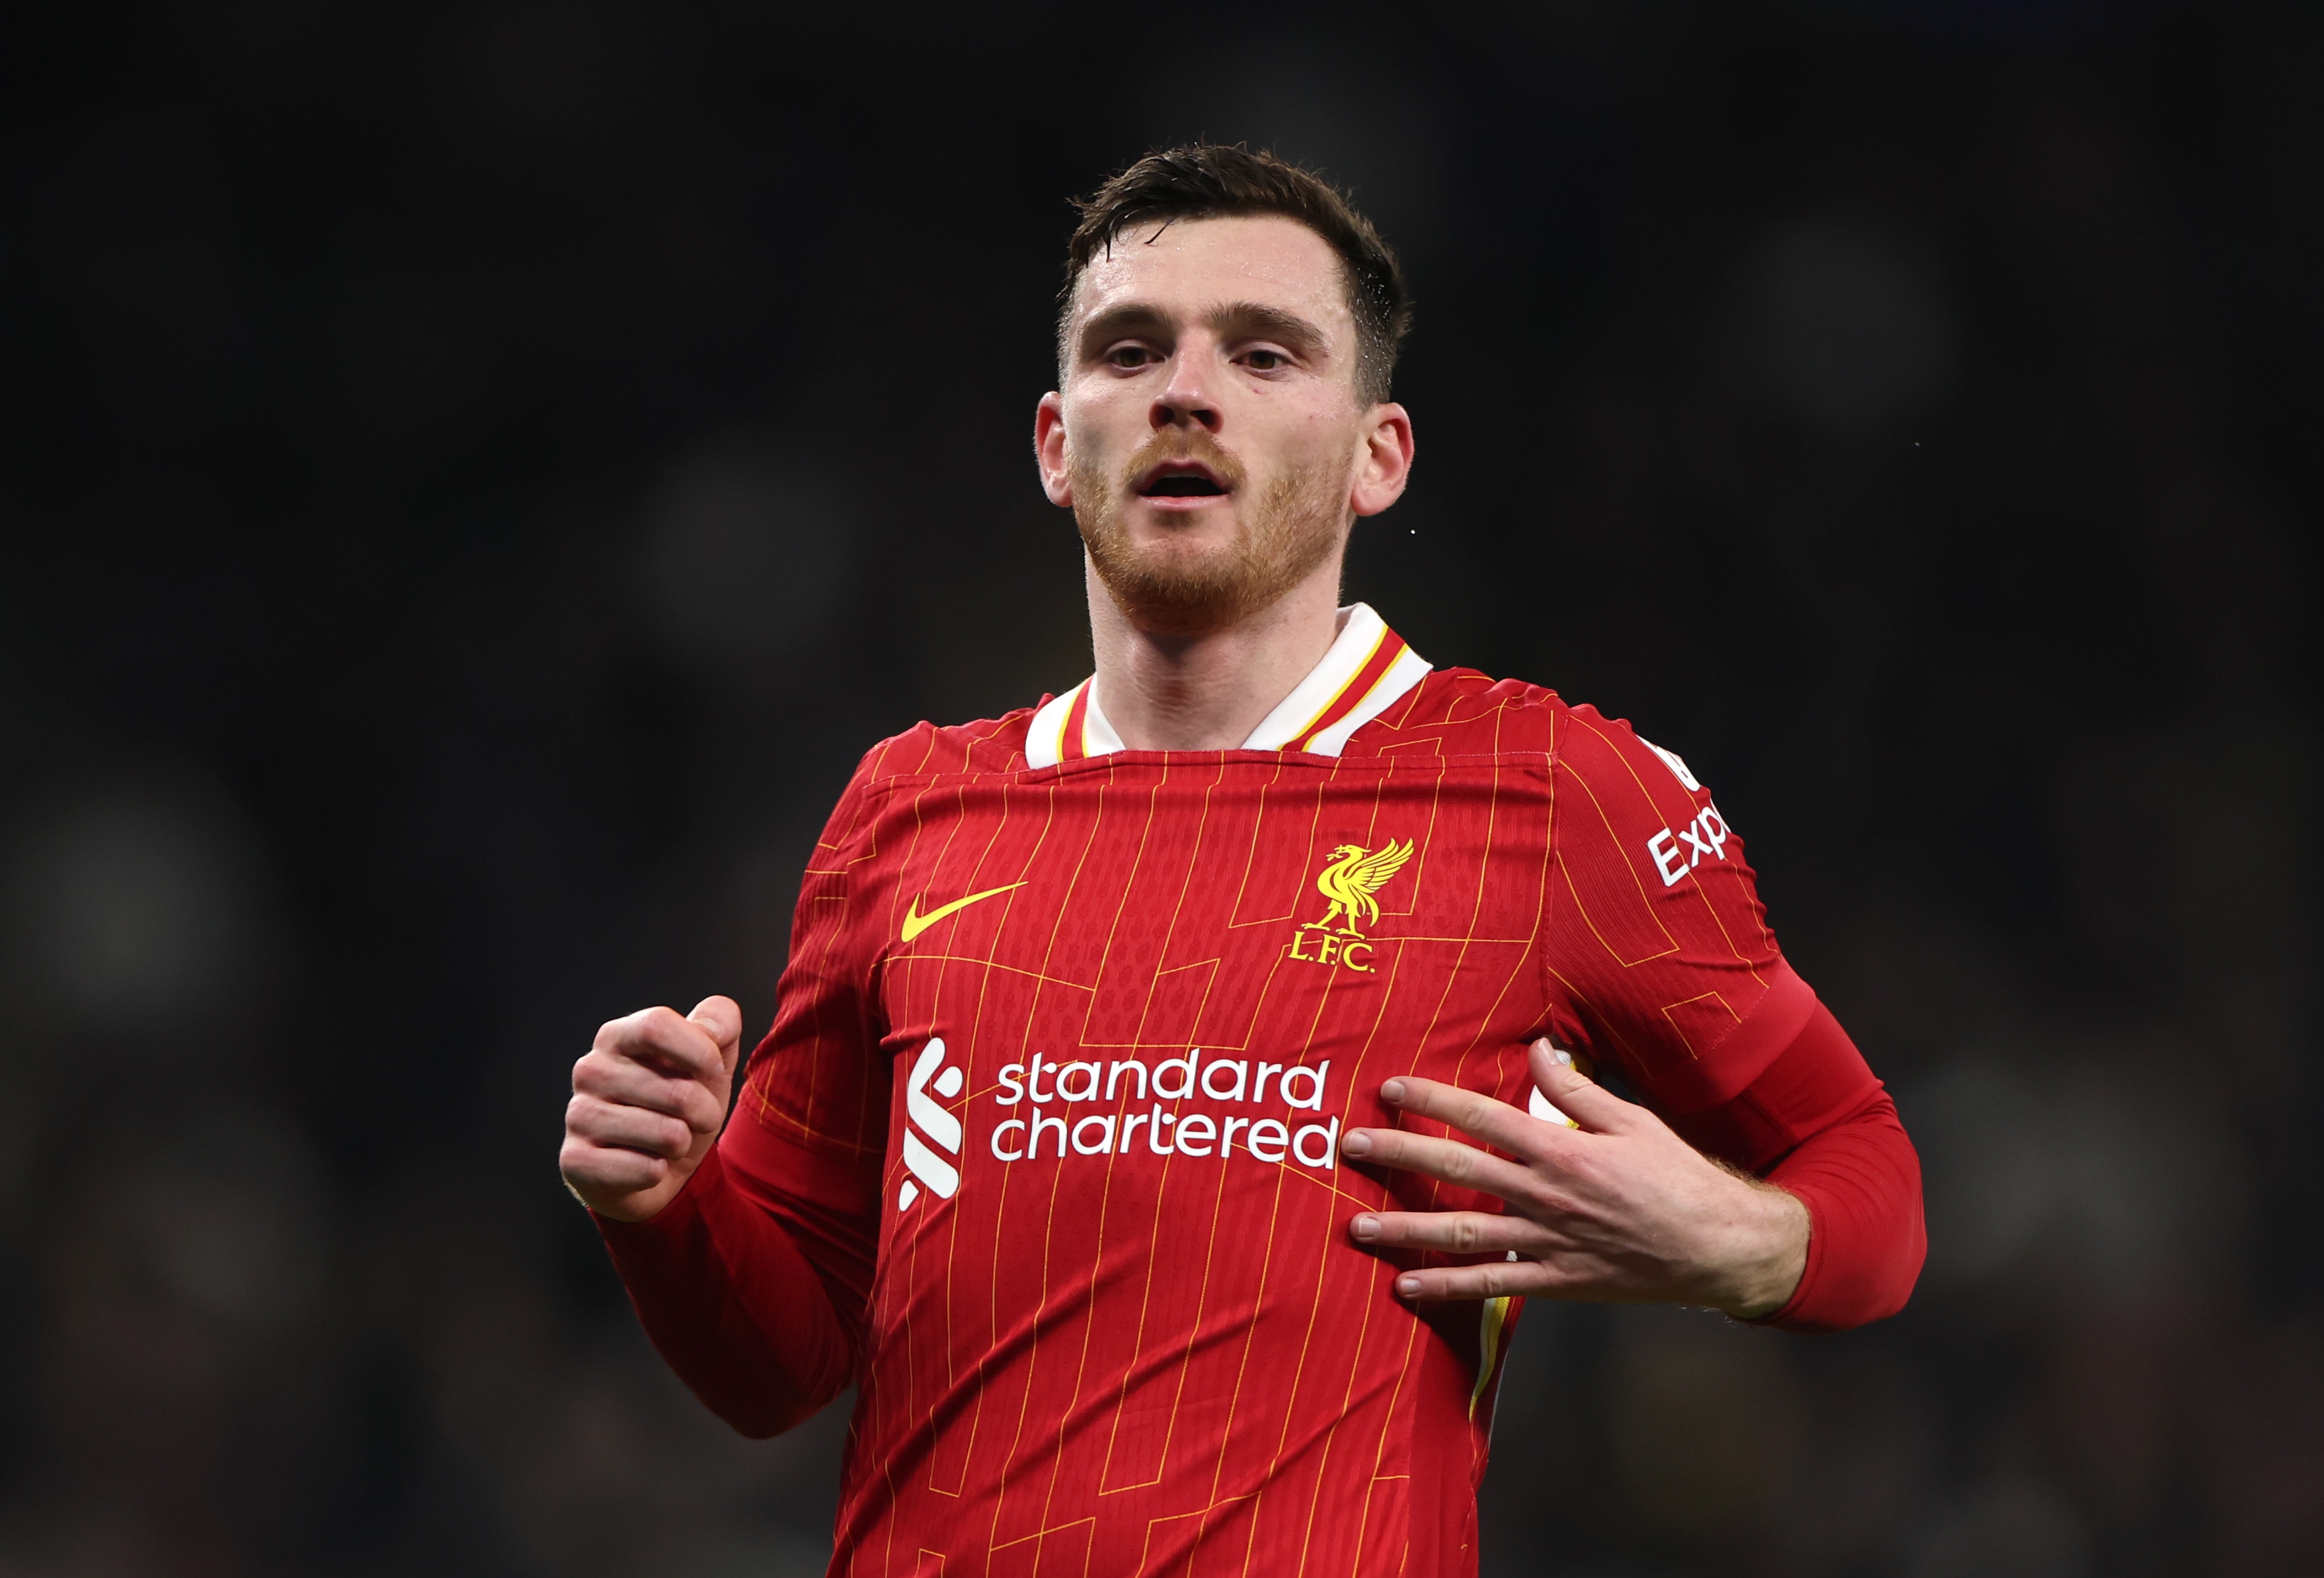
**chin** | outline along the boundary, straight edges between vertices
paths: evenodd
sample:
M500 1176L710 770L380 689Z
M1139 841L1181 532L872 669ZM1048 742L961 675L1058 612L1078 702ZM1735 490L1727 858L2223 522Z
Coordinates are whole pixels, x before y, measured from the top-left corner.
M1121 513L1132 548L1184 544L1191 540L1214 540L1222 550L1229 548L1242 537L1242 522L1231 502L1222 501L1191 509L1179 505L1157 505L1138 498Z
M1327 504L1321 508L1261 507L1250 521L1231 497L1196 505L1157 505L1145 496L1133 496L1125 507L1077 520L1095 572L1113 600L1132 623L1155 634L1193 637L1227 628L1275 601L1329 556L1337 540Z
M1186 542L1137 547L1098 562L1099 577L1120 607L1140 627L1158 635L1199 636L1230 626L1268 600L1273 588L1253 575L1247 560L1226 546L1209 549Z

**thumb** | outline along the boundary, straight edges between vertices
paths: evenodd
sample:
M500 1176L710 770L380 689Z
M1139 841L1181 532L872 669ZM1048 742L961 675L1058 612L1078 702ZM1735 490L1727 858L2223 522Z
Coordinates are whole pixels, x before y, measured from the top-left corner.
M1575 1127L1592 1132L1616 1131L1628 1127L1632 1107L1572 1067L1571 1056L1562 1051L1545 1038L1534 1041L1529 1049L1529 1070L1537 1091Z
M711 995L696 1004L687 1018L711 1036L718 1047L724 1073L731 1076L737 1064L742 1021L741 1010L734 1001L724 995Z

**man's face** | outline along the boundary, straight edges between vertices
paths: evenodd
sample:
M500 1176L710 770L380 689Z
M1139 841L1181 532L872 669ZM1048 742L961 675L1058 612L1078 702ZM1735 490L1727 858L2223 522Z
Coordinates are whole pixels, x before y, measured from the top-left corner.
M1063 390L1044 399L1035 437L1046 487L1054 503L1071 505L1099 577L1132 622L1159 633L1194 635L1222 627L1270 604L1341 551L1352 514L1384 509L1401 490L1410 437L1400 409L1361 402L1354 391L1358 342L1337 256L1315 233L1291 220L1270 217L1183 221L1128 230L1079 279L1064 337ZM1394 479L1379 476L1385 426Z

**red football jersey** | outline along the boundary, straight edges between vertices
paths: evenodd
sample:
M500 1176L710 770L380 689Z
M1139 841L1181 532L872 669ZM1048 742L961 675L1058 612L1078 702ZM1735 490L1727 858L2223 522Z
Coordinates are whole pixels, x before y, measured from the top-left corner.
M1680 759L1543 688L1429 668L1360 604L1322 664L1239 751L1124 751L1087 682L1031 711L961 728L919 727L872 751L839 803L807 875L776 1026L756 1052L716 1158L684 1195L742 1196L804 1248L847 1338L815 1386L857 1380L833 1572L882 1578L1192 1573L1432 1574L1474 1572L1476 1500L1513 1303L1412 1306L1391 1295L1397 1260L1354 1246L1346 1223L1359 1210L1499 1204L1339 1159L1343 1128L1396 1121L1377 1097L1384 1079L1412 1072L1535 1107L1525 1049L1539 1035L1618 1068L1674 1121L1705 1113L1712 1148L1757 1167L1879 1096L1843 1036L1774 1103L1738 1102L1821 1012L1767 930L1739 839Z

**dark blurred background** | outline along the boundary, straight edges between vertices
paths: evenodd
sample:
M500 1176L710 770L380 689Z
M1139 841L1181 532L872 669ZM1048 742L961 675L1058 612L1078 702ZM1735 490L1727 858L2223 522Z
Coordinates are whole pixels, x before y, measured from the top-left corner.
M1414 492L1359 534L1350 582L1431 658L1546 682L1683 752L1748 841L1779 935L1894 1088L1927 1161L1932 1254L1913 1307L1860 1333L1803 1341L1683 1312L1535 1307L1516 1352L1484 1511L1486 1573L2051 1575L2324 1573L2324 1189L2318 1181L2316 515L2324 493L2324 15L2312 6L1996 0L1056 12L556 4L317 7L245 3L20 9L0 50L0 1574L812 1574L825 1558L844 1406L777 1443L733 1440L659 1369L553 1164L569 1066L604 1017L722 989L768 1020L804 852L861 750L916 721L993 715L1088 671L1074 538L1038 492L1028 453L1071 195L1161 140L1247 138L1349 182L1406 255L1421 315L1399 388L1422 436Z

